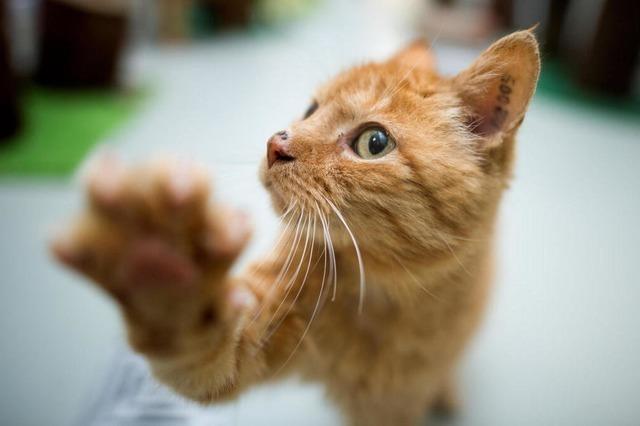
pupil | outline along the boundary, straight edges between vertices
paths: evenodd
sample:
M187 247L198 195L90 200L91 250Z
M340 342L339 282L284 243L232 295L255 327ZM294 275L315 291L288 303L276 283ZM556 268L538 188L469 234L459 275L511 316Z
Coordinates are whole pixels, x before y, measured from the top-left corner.
M383 132L377 131L370 136L369 143L369 150L372 155L376 155L383 151L387 144L387 137Z

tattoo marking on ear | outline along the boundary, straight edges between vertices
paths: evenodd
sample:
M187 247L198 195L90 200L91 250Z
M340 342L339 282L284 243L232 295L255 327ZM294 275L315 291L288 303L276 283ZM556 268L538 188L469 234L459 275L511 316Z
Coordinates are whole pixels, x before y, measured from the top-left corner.
M499 130L503 125L509 113L507 106L510 102L510 96L513 91L513 87L515 80L511 75L507 74L500 78L499 93L496 98L498 104L494 109L494 113L491 122L492 127Z

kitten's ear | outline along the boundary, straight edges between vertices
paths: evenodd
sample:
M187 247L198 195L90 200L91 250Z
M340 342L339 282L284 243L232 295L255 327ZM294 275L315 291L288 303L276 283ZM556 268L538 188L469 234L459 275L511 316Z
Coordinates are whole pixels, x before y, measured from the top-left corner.
M453 79L454 87L471 111L470 124L472 131L482 137L487 148L498 145L504 135L517 129L523 118L529 102L534 93L540 70L540 60L538 44L531 30L516 32L497 41L484 52L480 56L471 66Z
M414 41L391 57L389 61L399 63L405 66L416 69L433 70L436 68L434 55L428 42L422 38Z

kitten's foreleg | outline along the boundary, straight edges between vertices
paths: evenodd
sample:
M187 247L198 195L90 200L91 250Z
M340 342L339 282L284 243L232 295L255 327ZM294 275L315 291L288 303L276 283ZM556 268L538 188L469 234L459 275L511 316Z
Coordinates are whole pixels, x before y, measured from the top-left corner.
M63 263L89 277L118 302L125 319L129 340L133 348L147 357L154 373L159 379L183 395L204 403L232 396L249 385L267 377L286 354L288 342L279 336L293 335L291 328L299 327L294 316L283 318L279 333L266 342L260 342L266 314L254 321L250 319L260 300L251 287L255 276L248 274L238 279L228 278L229 269L248 241L250 228L243 215L208 202L209 191L206 176L191 168L180 168L168 163L156 163L128 170L112 160L105 159L95 168L89 180L89 207L67 232L53 244L53 251Z

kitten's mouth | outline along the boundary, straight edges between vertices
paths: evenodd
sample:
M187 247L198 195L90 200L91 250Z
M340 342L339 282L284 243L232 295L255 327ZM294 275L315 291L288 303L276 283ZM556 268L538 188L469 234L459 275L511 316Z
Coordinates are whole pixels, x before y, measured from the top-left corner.
M284 163L294 161L295 159L294 157L289 155L283 154L279 154L277 157L277 158L273 165L275 166L276 165L279 163Z
M312 186L304 176L305 172L301 172L298 168L293 166L296 159L287 155L280 158L269 168L266 160L262 163L260 171L260 177L263 185L270 195L272 200L273 205L276 211L281 214L293 205L297 205L298 207L305 206L310 209L319 202L318 194L314 196Z

